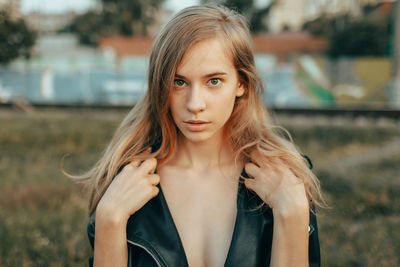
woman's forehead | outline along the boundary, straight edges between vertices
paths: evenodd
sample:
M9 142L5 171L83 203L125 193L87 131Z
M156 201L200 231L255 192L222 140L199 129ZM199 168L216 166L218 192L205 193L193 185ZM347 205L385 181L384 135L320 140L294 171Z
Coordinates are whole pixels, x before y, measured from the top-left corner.
M181 76L194 75L206 75L212 73L228 73L235 70L232 58L227 48L225 43L218 38L211 38L213 39L208 39L197 42L190 46L185 53L176 70L176 74Z

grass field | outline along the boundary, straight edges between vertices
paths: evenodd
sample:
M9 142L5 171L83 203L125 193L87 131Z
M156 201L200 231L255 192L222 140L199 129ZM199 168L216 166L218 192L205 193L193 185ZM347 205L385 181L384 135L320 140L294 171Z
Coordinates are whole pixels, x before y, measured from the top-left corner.
M85 266L91 250L86 235L86 207L87 197L81 186L72 182L60 172L61 158L67 154L64 165L66 170L72 173L79 173L88 169L97 159L127 111L103 110L52 110L38 110L35 114L26 114L9 110L0 110L0 266ZM315 172L318 176L331 209L318 210L319 230L323 266L400 266L400 150L400 124L390 120L361 118L287 117L276 116L277 120L290 131L299 148L313 160Z

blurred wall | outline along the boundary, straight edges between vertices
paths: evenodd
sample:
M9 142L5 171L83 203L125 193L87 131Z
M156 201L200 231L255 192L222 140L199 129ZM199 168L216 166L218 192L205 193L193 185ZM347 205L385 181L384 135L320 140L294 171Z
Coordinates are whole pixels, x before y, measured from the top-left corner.
M278 57L270 54L256 54L256 64L266 88L265 101L269 106L284 107L360 107L383 108L389 107L389 95L388 86L391 80L391 62L389 58L345 58L333 60L320 56L300 55L291 57L289 61L285 62L280 61ZM24 70L18 69L0 69L0 102L12 102L16 97L21 97L31 103L70 104L94 104L129 105L140 99L146 89L147 56L127 56L117 61L110 55L100 54L89 59L61 60L53 59L53 67L48 60L44 62L37 62Z

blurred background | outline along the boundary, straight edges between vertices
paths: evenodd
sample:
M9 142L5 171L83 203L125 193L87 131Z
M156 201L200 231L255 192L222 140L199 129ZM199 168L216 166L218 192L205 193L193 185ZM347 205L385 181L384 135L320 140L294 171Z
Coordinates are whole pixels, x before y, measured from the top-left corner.
M69 173L78 174L88 170L98 159L120 122L146 89L146 74L151 43L161 27L178 11L187 6L205 3L218 3L236 9L248 18L252 33L257 67L266 87L264 101L276 122L289 130L300 150L311 158L331 209L318 209L322 260L323 266L400 266L400 82L400 2L395 0L224 0L217 1L140 0L0 0L0 266L85 266L91 251L86 234L88 196L81 186L69 180L60 171L61 162Z

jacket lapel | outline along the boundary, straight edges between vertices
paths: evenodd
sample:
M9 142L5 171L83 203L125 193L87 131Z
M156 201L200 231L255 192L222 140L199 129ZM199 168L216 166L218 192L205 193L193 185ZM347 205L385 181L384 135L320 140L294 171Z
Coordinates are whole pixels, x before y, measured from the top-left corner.
M256 209L262 202L258 195L245 187L244 183L240 182L238 196L238 206L236 224L227 258L224 266L228 267L245 266L269 266L272 241L273 220L272 215L272 210L266 206ZM248 177L246 173L243 176Z
M127 239L133 242L138 243L147 248L152 252L153 256L157 257L160 262L165 266L188 267L187 261L183 246L163 195L159 183L158 185L160 192L157 196L149 201L128 220L127 227Z

